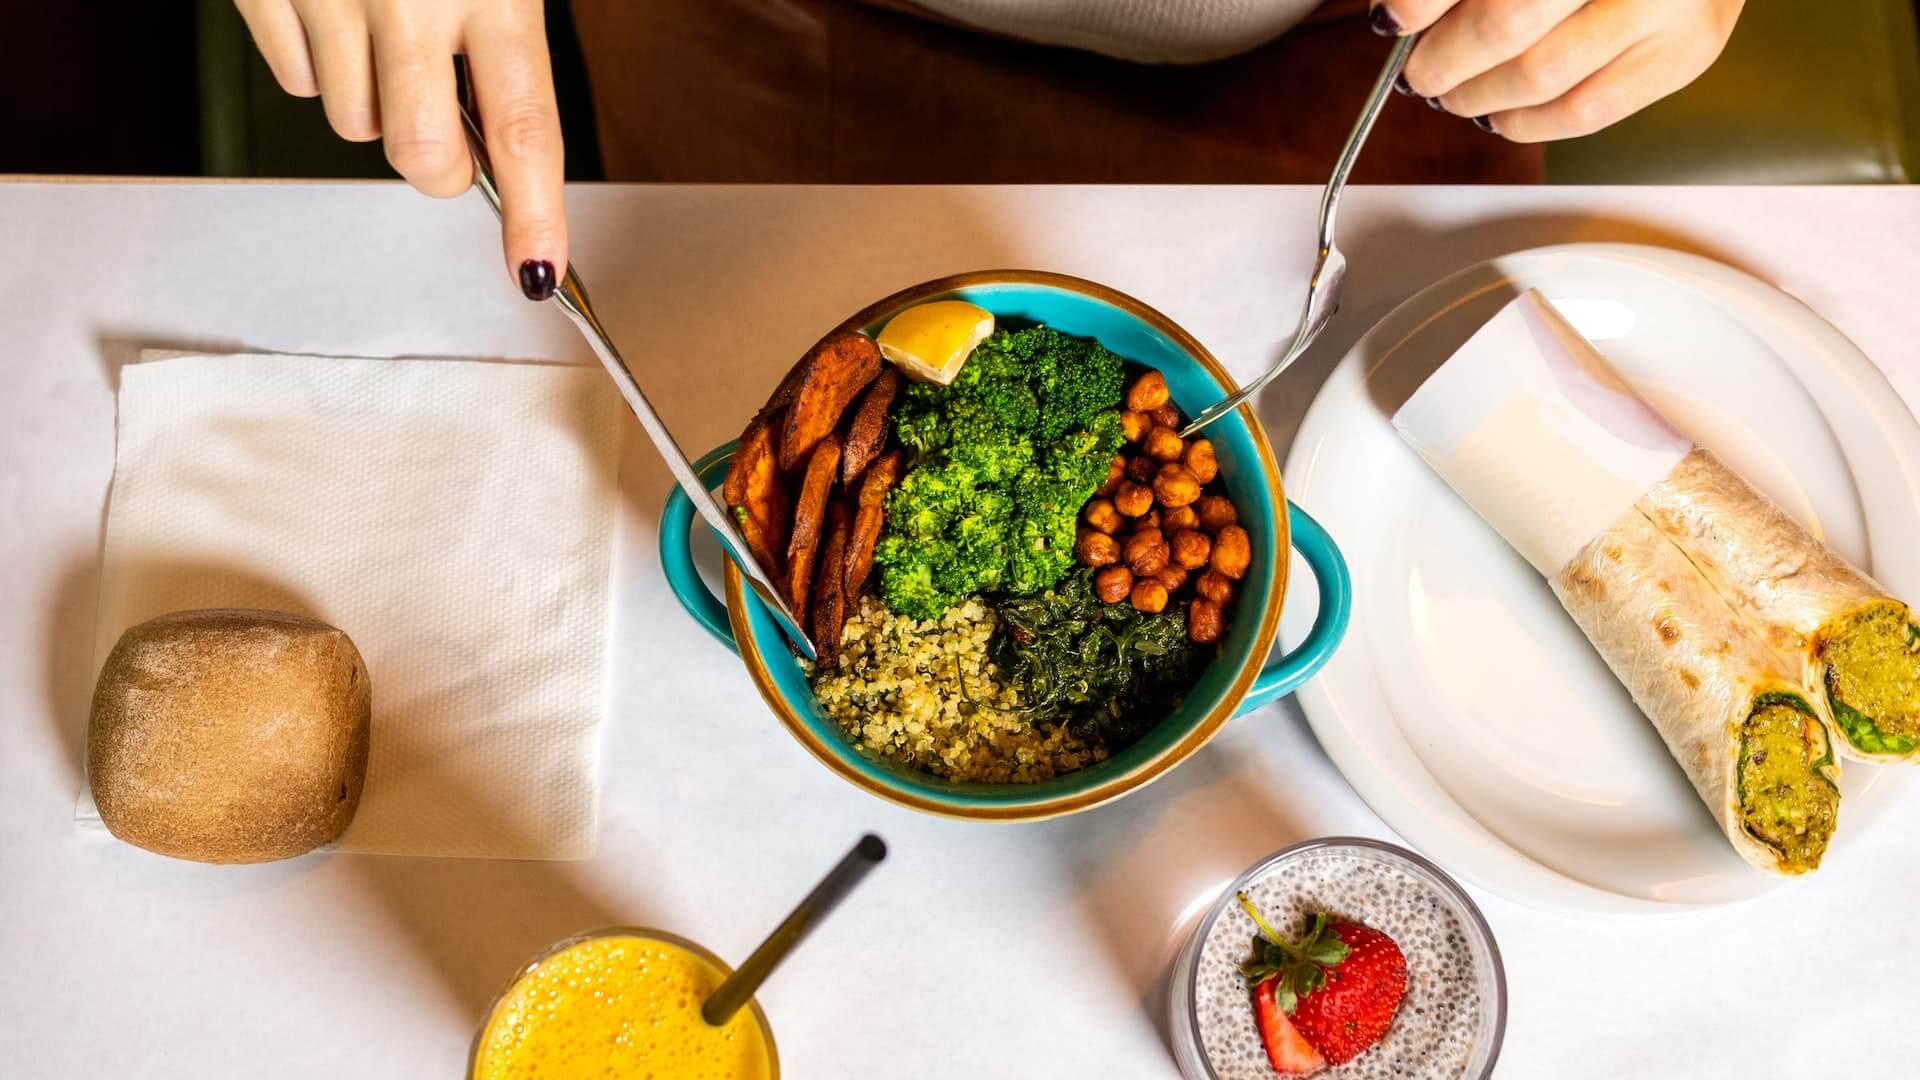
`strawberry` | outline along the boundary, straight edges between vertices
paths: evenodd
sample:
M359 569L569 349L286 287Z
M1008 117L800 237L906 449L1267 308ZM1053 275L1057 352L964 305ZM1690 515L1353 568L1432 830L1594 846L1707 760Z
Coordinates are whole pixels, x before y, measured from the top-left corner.
M1278 1012L1290 1018L1289 1027L1335 1066L1353 1059L1384 1036L1407 990L1407 970L1404 955L1387 934L1361 924L1343 921L1330 923L1325 912L1313 915L1304 938L1296 943L1284 937L1271 927L1244 893L1237 897L1261 930L1254 938L1255 957L1241 966L1241 973L1256 990L1256 1011L1261 1007L1261 989Z
M1279 1075L1310 1076L1326 1067L1328 1060L1304 1038L1279 1006L1274 993L1280 975L1273 975L1253 990L1258 1030L1273 1068Z
M1347 957L1326 972L1324 986L1301 997L1291 1019L1302 1035L1336 1065L1351 1060L1385 1036L1409 985L1406 962L1400 949L1384 932L1352 922L1333 922L1327 928L1348 947Z

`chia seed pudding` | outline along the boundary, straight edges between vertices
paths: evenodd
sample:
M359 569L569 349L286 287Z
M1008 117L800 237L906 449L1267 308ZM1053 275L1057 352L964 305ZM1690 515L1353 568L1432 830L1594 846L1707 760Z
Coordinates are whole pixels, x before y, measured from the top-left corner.
M1176 1058L1190 1080L1267 1080L1275 1075L1256 1028L1251 993L1238 969L1252 954L1256 925L1234 900L1235 892L1244 889L1269 922L1285 934L1298 934L1314 911L1372 926L1392 937L1407 958L1408 991L1384 1039L1354 1059L1319 1074L1341 1080L1482 1077L1491 1073L1505 1025L1505 979L1490 931L1471 900L1433 864L1401 848L1371 840L1344 838L1298 844L1260 862L1224 891L1176 960L1170 997Z

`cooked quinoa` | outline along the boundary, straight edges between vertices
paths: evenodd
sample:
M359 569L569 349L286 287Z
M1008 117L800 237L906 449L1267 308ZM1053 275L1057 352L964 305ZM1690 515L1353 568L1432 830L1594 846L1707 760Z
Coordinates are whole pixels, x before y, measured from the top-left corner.
M1062 724L1034 724L1025 718L1016 688L1000 683L997 667L988 659L988 646L998 623L994 612L974 598L965 599L936 620L917 620L895 614L869 595L844 625L840 663L834 670L814 673L812 685L818 702L857 745L872 753L958 782L1031 783L1074 771L1106 758L1106 749L1072 735Z

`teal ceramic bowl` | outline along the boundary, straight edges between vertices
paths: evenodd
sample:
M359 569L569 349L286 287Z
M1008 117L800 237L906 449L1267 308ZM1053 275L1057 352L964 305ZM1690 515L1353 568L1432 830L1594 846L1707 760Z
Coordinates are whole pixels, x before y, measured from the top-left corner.
M1229 628L1216 657L1178 707L1135 744L1091 767L1044 782L1021 785L952 782L861 752L816 704L803 670L771 615L743 584L733 563L725 565L725 601L709 592L694 566L689 541L695 519L690 502L677 490L670 496L661 522L661 552L668 583L691 616L740 657L773 712L817 759L853 784L890 801L935 814L977 820L1031 820L1084 810L1139 788L1196 752L1230 717L1290 692L1325 664L1347 629L1352 587L1345 564L1331 538L1311 518L1285 500L1274 455L1256 418L1245 405L1209 428L1225 486L1252 541L1253 560L1229 614ZM1211 353L1164 315L1119 292L1082 279L1033 271L988 271L945 278L903 290L852 316L841 327L875 334L892 315L914 304L947 297L967 300L993 312L1001 326L1044 322L1064 332L1097 339L1128 360L1163 372L1175 403L1188 417L1231 392L1232 380ZM1286 655L1269 659L1286 591L1289 546L1301 553L1319 585L1319 610L1307 638ZM723 481L732 446L713 451L698 463L702 478L715 488Z

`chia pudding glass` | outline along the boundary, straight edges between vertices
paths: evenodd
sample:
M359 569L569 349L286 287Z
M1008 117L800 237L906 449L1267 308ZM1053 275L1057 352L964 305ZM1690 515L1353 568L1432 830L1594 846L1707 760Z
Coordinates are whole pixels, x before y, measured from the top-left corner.
M1251 956L1255 924L1234 899L1242 889L1281 933L1296 934L1315 910L1375 927L1392 937L1406 956L1409 988L1384 1039L1355 1058L1320 1074L1332 1078L1483 1078L1491 1075L1501 1047L1506 1017L1505 973L1493 935L1475 904L1452 879L1428 860L1399 846L1365 838L1339 837L1301 842L1261 859L1227 887L1208 910L1175 960L1168 998L1174 1057L1187 1080L1265 1080L1275 1076L1255 1026L1251 994L1237 968Z

